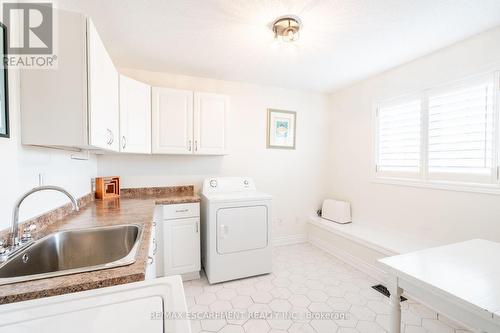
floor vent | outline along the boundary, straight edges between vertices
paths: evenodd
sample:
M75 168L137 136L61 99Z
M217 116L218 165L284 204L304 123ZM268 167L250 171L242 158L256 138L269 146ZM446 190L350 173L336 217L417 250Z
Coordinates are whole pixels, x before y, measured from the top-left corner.
M379 292L385 296L388 297L390 297L390 293L387 288L383 285L381 284L377 284L379 285L372 286L373 289ZM402 296L401 297L401 302L403 302L407 300L408 299Z

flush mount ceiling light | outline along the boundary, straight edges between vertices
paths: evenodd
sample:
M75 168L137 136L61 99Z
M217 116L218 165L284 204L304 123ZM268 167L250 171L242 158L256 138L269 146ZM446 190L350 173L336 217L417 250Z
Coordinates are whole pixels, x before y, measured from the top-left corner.
M280 41L291 42L297 41L299 37L299 31L301 27L301 22L299 18L294 16L284 16L275 20L272 24L272 30L274 34L275 39Z

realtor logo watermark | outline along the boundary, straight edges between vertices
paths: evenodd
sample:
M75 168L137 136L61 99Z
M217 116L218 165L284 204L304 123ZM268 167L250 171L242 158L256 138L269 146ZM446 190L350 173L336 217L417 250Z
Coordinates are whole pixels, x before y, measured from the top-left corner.
M4 56L4 65L10 67L35 68L55 68L57 57L54 53L54 15L53 6L51 2L41 3L34 3L28 2L24 3L12 2L3 3L3 23L7 28L8 41L6 53Z

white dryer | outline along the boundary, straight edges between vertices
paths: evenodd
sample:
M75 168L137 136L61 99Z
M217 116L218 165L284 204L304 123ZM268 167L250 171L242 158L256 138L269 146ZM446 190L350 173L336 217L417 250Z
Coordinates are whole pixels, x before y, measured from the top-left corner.
M202 261L208 279L210 284L231 280L268 273L272 272L272 255L271 218L272 196L266 193L258 192L252 179L236 177L223 177L221 178L212 178L204 180L201 203Z

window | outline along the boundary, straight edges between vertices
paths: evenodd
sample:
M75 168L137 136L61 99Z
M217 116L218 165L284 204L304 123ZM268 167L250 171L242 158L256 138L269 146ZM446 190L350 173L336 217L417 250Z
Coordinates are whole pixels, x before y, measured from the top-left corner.
M428 161L430 178L443 179L467 180L481 182L490 182L494 171L494 127L495 123L494 100L494 80L483 80L468 85L450 88L429 95Z
M409 179L422 184L466 184L470 186L493 186L500 192L498 147L500 143L498 126L499 108L499 75L496 73L421 92L418 97L382 102L377 105L376 120L376 177L396 180Z
M381 173L411 177L416 175L420 172L421 154L421 101L417 99L401 102L395 102L382 106L378 110L378 152L377 171Z

